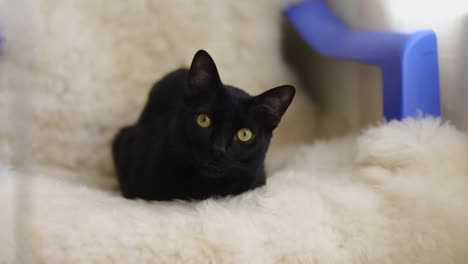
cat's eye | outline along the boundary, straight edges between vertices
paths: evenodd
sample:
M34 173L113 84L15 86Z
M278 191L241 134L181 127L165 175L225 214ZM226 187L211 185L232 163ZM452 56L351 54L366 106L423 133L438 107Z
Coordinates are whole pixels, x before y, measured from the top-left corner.
M200 127L207 128L211 126L212 124L212 120L210 116L210 115L202 113L203 114L198 114L197 118L197 122Z
M252 139L254 135L253 136L253 132L249 129L247 128L243 128L237 131L236 138L241 141L244 142L246 142Z

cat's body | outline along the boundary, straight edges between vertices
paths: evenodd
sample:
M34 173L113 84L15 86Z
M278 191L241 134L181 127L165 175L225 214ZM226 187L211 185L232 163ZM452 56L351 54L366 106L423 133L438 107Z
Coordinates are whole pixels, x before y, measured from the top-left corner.
M264 160L273 131L294 95L294 88L287 86L276 88L277 92L285 88L284 103L279 99L272 99L272 95L254 97L235 87L222 85L213 61L205 51L199 51L195 57L190 70L182 69L170 73L156 83L151 92L147 103L137 123L121 130L114 140L112 149L116 169L123 196L127 198L141 198L149 200L192 199L203 199L214 196L222 196L238 194L265 184ZM279 107L278 113L271 113L271 107Z

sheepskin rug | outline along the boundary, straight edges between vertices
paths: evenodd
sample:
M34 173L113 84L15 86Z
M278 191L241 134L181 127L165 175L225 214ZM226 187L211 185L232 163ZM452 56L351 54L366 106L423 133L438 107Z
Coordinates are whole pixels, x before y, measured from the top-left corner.
M115 188L105 189L89 187L39 175L15 173L4 167L0 170L0 225L0 256L4 262L61 263L468 263L468 162L468 138L451 126L432 119L393 122L372 128L357 136L351 136L294 147L278 152L270 157L268 184L264 187L236 197L208 200L200 202L150 202L122 199Z
M322 125L313 105L282 58L281 45L285 37L281 29L281 9L293 0L224 1L140 0L125 1L103 0L0 0L0 33L7 39L0 53L0 263L468 263L468 145L466 135L450 125L435 119L408 120L379 125L354 135L311 143ZM178 67L188 65L194 53L201 48L208 50L217 63L223 81L243 88L254 95L278 85L288 83L298 87L296 98L275 133L274 142L267 161L269 178L267 186L236 197L195 202L149 202L123 199L119 194L110 159L110 141L120 127L134 121L141 109L151 85L163 74Z
M12 163L21 163L50 174L52 167L73 172L68 174L58 173L61 178L67 177L70 181L93 182L99 177L104 185L113 180L109 147L111 139L119 128L135 121L146 101L149 90L156 80L176 68L189 65L197 49L205 49L211 54L217 64L223 82L240 87L252 94L258 94L281 84L290 84L300 87L295 76L283 60L281 51L282 35L281 26L282 20L281 11L289 0L233 1L134 0L130 1L96 0L67 1L57 0L0 0L0 31L6 40L0 52L0 160ZM308 142L315 136L315 109L302 89L298 89L294 104L290 108L277 131L274 144L278 146L294 143Z

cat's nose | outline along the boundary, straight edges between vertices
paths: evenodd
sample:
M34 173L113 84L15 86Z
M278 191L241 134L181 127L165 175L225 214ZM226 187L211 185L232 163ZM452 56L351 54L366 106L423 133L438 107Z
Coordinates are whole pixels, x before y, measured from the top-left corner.
M214 152L216 154L224 154L226 151L226 147L222 145L218 144L216 146L215 144L212 148L212 152Z
M221 137L216 137L214 141L212 147L212 151L218 154L224 154L226 151L227 146L227 142L226 142L225 138Z

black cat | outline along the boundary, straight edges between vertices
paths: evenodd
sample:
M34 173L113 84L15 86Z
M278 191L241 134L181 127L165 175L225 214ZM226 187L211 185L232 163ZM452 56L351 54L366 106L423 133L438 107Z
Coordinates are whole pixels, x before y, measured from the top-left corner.
M197 199L238 194L265 184L264 159L272 136L272 132L291 103L295 93L294 87L288 85L276 87L257 96L251 96L240 89L222 84L215 63L206 51L200 50L195 54L190 69L180 69L168 74L155 84L150 93L148 101L136 124L123 128L114 139L112 147L114 161L118 178L123 196L127 198L140 198L148 200Z

